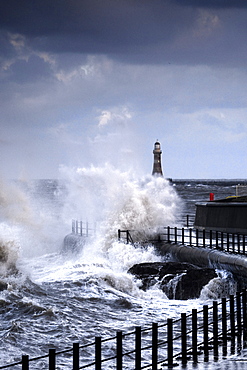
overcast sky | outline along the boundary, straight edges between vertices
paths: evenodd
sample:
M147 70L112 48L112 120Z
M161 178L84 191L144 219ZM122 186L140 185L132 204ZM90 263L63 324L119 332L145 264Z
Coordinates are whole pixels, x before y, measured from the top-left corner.
M102 166L106 161L123 170L134 168L140 176L152 172L154 142L158 139L161 143L163 172L166 177L179 178L247 178L247 0L20 0L1 0L0 9L0 176L11 178L59 178L59 166L79 167Z

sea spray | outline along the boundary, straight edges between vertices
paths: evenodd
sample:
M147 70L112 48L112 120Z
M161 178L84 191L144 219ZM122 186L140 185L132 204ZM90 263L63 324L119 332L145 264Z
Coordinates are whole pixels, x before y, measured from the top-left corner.
M108 164L103 167L97 167L70 169L62 167L61 171L66 178L68 189L68 195L67 204L64 210L66 217L90 220L97 223L99 229L103 235L104 239L105 249L116 237L117 229L132 230L139 230L141 239L146 238L146 234L150 235L160 227L170 225L175 225L180 211L181 201L174 189L167 180L161 177L156 177L148 176L142 179L136 178L132 171L122 172Z

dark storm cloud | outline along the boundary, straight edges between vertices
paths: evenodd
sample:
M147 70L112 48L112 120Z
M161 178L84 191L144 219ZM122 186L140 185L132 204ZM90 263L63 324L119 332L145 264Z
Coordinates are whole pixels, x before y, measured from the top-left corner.
M59 53L103 54L108 55L115 59L132 63L185 63L189 64L204 63L218 63L228 61L228 54L230 63L244 63L247 59L247 55L244 51L246 35L246 15L242 8L247 1L214 0L134 0L35 0L10 0L0 2L0 22L2 33L7 38L9 34L20 34L25 36L26 46L32 50ZM5 42L5 46L0 47L0 52L6 56L13 51ZM242 51L241 60L237 55L239 44ZM230 14L225 14L225 10L234 12ZM210 13L202 14L203 10ZM244 14L239 16L241 10ZM229 40L228 44L225 40Z
M247 8L247 2L244 0L176 0L177 3L184 6L193 6L198 7L217 8L225 9L228 8Z

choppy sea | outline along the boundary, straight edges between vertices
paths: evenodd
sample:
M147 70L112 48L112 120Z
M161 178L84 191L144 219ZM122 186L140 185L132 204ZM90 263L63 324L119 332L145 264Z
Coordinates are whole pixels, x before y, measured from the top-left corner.
M198 299L183 301L169 300L157 286L145 292L140 289L140 282L127 272L130 267L137 263L162 260L151 244L147 247L127 245L117 241L117 229L155 230L161 226L183 225L188 214L192 224L195 214L195 203L208 200L210 193L214 193L216 199L235 194L237 184L244 184L244 180L169 180L148 176L138 180L130 173L123 173L109 166L102 168L94 168L64 169L61 180L1 181L0 188L0 285L7 287L0 292L0 366L20 361L22 354L27 354L31 357L36 357L47 353L49 348L61 350L71 347L73 342L86 343L97 335L104 337L114 335L117 330L130 331L136 326L141 326L176 317L182 312L191 312L192 308L200 308L209 298L204 294ZM63 238L71 232L72 219L82 220L96 226L96 233L90 237L84 247L76 253L63 253ZM213 368L222 368L223 364L214 364Z

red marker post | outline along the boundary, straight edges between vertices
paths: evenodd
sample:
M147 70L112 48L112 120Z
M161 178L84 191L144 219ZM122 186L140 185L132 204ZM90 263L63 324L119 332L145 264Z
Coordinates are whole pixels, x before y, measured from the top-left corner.
M210 201L214 201L214 193L210 193L209 195L210 199Z

